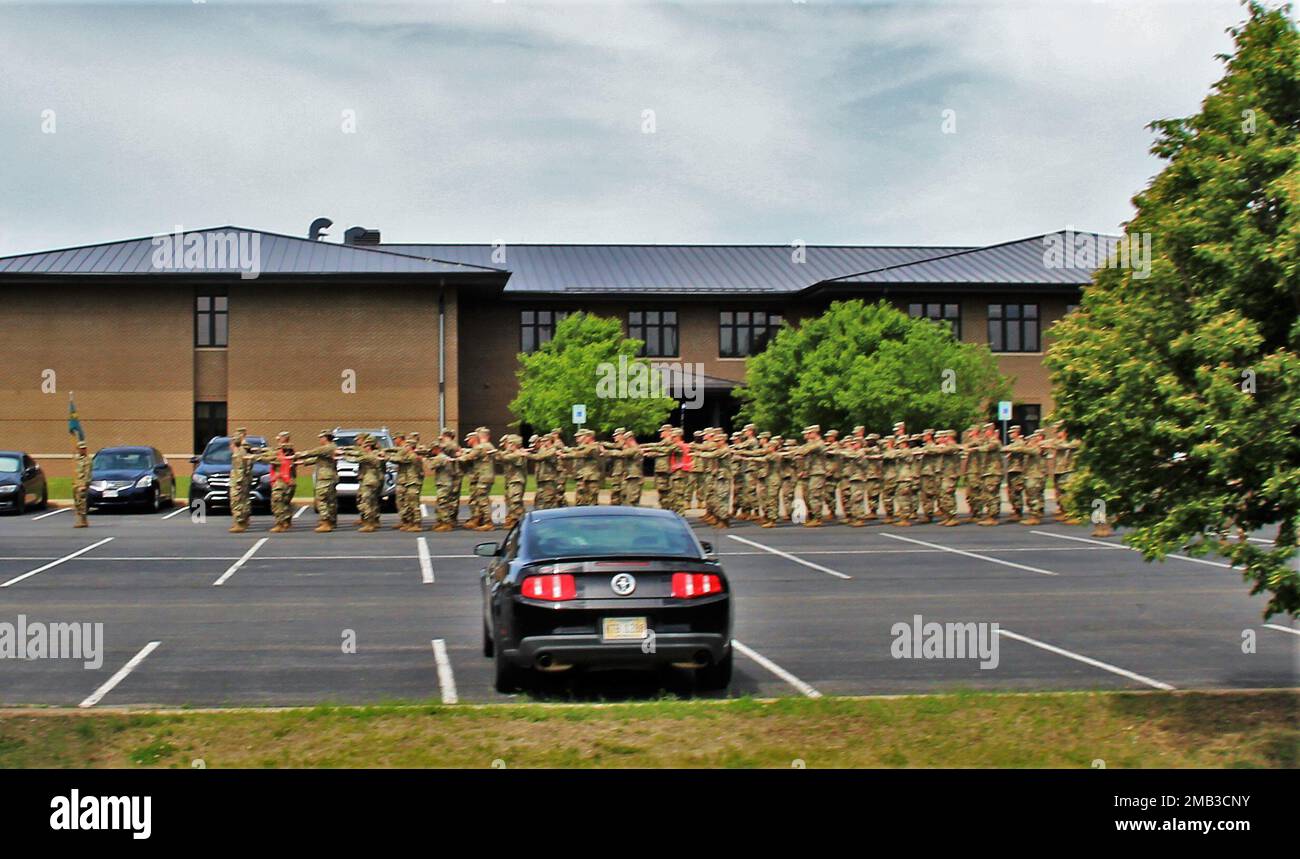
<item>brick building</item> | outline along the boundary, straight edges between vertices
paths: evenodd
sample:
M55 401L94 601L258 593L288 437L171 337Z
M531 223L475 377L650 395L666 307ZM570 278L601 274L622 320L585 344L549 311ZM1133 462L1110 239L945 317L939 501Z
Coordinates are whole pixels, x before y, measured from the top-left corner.
M582 309L621 318L629 334L645 340L651 361L701 363L706 375L704 407L684 412L687 425L728 424L736 406L730 392L744 380L746 356L758 351L782 320L796 323L842 297L885 298L910 313L949 321L963 340L990 344L1004 373L1013 376L1016 420L1031 425L1053 408L1052 393L1042 358L1052 325L1076 304L1092 268L1047 264L1044 235L986 247L385 244L376 231L352 228L342 243L225 227L0 258L0 287L6 324L0 375L0 448L28 450L54 475L68 474L67 392L73 392L93 448L126 443L152 444L174 459L200 449L206 439L241 424L266 435L287 428L301 444L332 425L413 429L432 435L440 426L508 428L517 354L547 340L564 312Z

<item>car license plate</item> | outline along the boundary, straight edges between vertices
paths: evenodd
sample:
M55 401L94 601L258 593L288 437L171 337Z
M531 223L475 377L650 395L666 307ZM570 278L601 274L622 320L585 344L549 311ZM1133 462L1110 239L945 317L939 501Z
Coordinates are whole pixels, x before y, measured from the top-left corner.
M630 640L639 641L645 638L647 633L647 619L643 617L625 617L621 618L604 618L602 635L603 641L625 641Z
M106 489L103 493L103 497L108 498L114 498L118 497L118 490L114 489Z

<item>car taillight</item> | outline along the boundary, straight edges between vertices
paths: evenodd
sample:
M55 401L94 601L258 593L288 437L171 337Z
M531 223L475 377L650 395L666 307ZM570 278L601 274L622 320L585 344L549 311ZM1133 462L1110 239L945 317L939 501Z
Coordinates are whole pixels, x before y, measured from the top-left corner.
M549 600L555 601L573 599L576 594L576 581L574 576L569 574L550 574L525 577L521 584L521 595L532 599Z
M715 574L678 572L673 574L671 582L671 596L675 598L683 598L687 599L716 594L722 592L723 588L721 577Z

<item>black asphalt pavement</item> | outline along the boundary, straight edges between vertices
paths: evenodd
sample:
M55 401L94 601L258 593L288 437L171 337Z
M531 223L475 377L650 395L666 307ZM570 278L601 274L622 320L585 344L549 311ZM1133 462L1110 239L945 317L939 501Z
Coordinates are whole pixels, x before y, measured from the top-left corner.
M1289 619L1262 620L1263 597L1249 597L1239 574L1219 560L1172 559L1149 565L1115 539L1093 540L1084 527L1007 525L996 527L884 526L762 529L743 524L724 531L696 525L722 556L734 593L738 653L731 695L895 694L965 689L1042 690L1295 687L1300 676L1300 638ZM224 515L197 523L184 511L162 514L101 514L85 529L72 529L70 512L0 517L0 621L103 623L103 664L90 671L78 660L0 659L0 705L191 706L279 705L446 700L485 702L507 700L491 687L491 662L481 656L478 542L502 535L461 531L418 535L389 530L361 535L350 524L330 535L313 534L314 513L305 510L290 533L268 534L269 519L259 516L248 533L230 535ZM918 614L924 622L998 624L995 668L973 658L895 658L895 624L912 624ZM694 694L688 673L559 675L531 695L558 700L618 700ZM421 539L427 548L427 568L421 563Z

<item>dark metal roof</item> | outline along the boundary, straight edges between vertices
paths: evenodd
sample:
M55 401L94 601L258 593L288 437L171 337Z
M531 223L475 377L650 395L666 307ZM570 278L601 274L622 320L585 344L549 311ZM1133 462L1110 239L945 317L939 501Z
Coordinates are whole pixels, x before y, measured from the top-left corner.
M855 274L829 279L825 286L843 284L1048 285L1081 286L1090 284L1095 265L1078 266L1049 262L1048 249L1055 243L1063 242L1068 234L1060 231L985 247L964 249L924 260L868 270ZM1093 233L1076 233L1072 236L1094 243L1101 239L1114 241L1116 237Z
M922 260L967 248L946 246L809 246L803 249L804 262L795 262L795 249L787 245L624 245L506 244L501 249L505 259L495 258L493 244L383 244L383 248L416 255L455 259L480 265L501 267L512 272L505 293L562 293L581 294L635 292L639 294L784 294L798 291L817 282L855 272Z
M206 244L209 237L216 239L218 234L256 236L260 274L413 274L504 273L497 269L372 248L363 248L230 226L184 232L184 236L203 235ZM0 275L240 274L239 262L224 267L169 269L154 264L155 241L162 235L0 258Z

